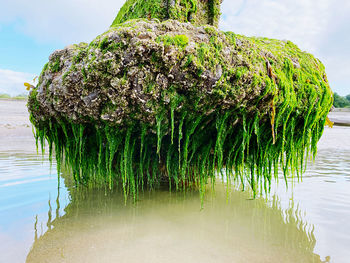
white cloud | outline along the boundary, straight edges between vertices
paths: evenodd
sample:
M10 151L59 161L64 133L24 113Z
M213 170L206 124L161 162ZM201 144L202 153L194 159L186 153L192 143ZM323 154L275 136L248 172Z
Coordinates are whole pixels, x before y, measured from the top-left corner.
M0 69L0 94L8 94L12 96L15 96L26 92L26 87L25 89L24 82L34 83L33 82L34 74L19 72L14 71L5 69Z
M332 6L332 15L325 31L328 32L323 35L323 38L320 42L320 53L325 63L327 72L328 72L329 81L336 91L342 95L350 94L350 82L349 78L350 74L350 19L349 21L350 13L350 2L349 1Z
M52 0L48 1L38 0L13 0L9 1L1 0L0 17L0 23L16 22L19 29L28 35L33 37L42 42L58 41L67 44L75 43L83 41L88 42L98 35L106 31L111 24L119 9L125 1L123 0Z
M263 36L272 38L292 40L303 48L311 51L315 51L315 46L318 47L318 40L321 39L330 17L329 11L332 1L330 0L290 0L279 1L273 0L242 0L238 1L224 1L222 6L223 14L223 18L221 22L221 28L225 30L230 30L239 33L251 36ZM245 8L237 14L236 12L242 5Z
M1 2L0 17L0 22L13 21L19 18L18 27L25 33L41 41L62 41L66 44L92 40L95 36L104 32L112 22L125 0L53 0L49 1L37 0L13 0ZM270 0L224 0L222 7L224 17L220 28L244 34L264 36L282 39L290 39L301 45L306 49L313 51L315 44L320 36L320 32L326 27L329 16L329 11L332 0L286 0L282 1Z
M236 1L224 0L222 7L223 15L221 21L221 29L250 36L262 36L279 39L287 39L297 44L301 49L314 54L317 57L325 64L331 87L336 91L342 95L350 94L350 47L350 2L345 0L334 1L330 0L240 0Z
M263 36L273 38L290 40L297 44L300 48L314 54L325 63L331 84L335 90L344 95L350 93L350 82L348 78L350 71L348 64L350 60L349 44L350 16L350 1L344 0L333 1L327 0L224 0L222 7L223 16L220 25L221 29L252 36ZM49 42L54 41L62 43L62 46L83 41L88 42L98 35L107 30L125 0L52 0L48 1L38 0L13 0L9 1L1 0L0 24L15 21L19 30L41 42Z

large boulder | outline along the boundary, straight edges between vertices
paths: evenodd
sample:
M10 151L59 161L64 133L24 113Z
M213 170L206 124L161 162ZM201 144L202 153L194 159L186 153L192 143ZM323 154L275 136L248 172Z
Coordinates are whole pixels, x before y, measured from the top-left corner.
M198 186L202 193L208 179L215 181L216 173L220 171L230 180L248 181L255 193L258 181L268 190L272 177L277 175L277 170L282 167L285 175L301 173L304 168L304 160L309 153L315 154L317 143L322 134L327 115L332 104L332 95L322 63L311 55L302 51L291 42L264 38L249 38L229 32L221 32L215 26L207 25L198 26L173 20L162 21L157 20L137 19L117 24L88 44L83 43L66 47L53 53L42 71L38 85L30 94L28 105L37 139L43 143L46 138L51 150L54 146L59 167L63 157L73 172L75 180L82 183L107 184L121 183L125 194L136 196L138 190L145 185L152 186L164 180L177 187Z

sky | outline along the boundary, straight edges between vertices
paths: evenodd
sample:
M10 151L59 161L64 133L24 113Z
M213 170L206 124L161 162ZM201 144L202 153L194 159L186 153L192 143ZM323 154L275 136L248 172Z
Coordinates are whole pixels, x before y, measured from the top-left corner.
M109 28L124 0L16 0L0 0L0 93L15 95L26 92L23 83L28 82L33 83L32 79L40 74L42 68L53 51L74 43L89 42ZM302 50L312 53L324 63L330 84L333 90L342 96L350 93L350 1L346 0L224 0L222 7L222 14L219 29L249 36L261 36L285 40L290 40L298 45Z

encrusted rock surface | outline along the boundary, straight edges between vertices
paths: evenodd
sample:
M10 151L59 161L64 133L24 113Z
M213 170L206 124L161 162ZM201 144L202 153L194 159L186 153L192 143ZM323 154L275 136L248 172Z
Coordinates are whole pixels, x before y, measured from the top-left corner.
M155 125L156 115L166 111L170 113L172 100L176 105L175 112L184 108L197 114L208 115L214 111L222 111L238 108L238 112L245 112L254 116L258 111L261 118L268 117L271 111L271 101L283 91L277 89L278 83L282 81L278 75L269 76L269 65L281 70L285 67L286 60L295 72L310 65L300 65L300 57L306 55L289 42L263 39L247 38L224 33L211 26L196 27L189 23L183 23L173 20L162 22L137 20L125 23L123 26L111 29L98 37L89 45L84 43L69 46L62 50L55 51L50 57L50 61L42 73L37 90L37 99L40 105L40 111L31 109L35 121L57 118L65 118L78 122L108 122L112 125L125 125L136 120ZM303 110L308 107L308 98L303 98L304 88L299 86L301 76L292 76L295 81L291 95L300 93L300 102L294 106ZM328 85L325 79L320 78L312 87L320 92ZM315 71L323 67L318 60L312 58L311 69ZM270 48L268 44L274 44L274 49ZM282 72L284 78L288 75ZM323 77L321 72L316 72ZM272 84L276 80L277 85Z

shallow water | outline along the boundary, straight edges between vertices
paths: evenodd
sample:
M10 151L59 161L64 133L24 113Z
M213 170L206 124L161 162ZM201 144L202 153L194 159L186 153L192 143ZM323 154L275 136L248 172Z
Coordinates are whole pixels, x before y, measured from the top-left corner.
M102 190L91 190L77 189L70 180L69 174L63 174L59 189L55 164L51 169L47 156L42 157L37 155L30 133L23 137L6 137L7 145L0 145L0 262L200 262L350 262L350 245L350 128L335 127L326 131L319 144L319 152L315 162L309 165L302 182L290 182L287 190L283 180L273 186L271 193L267 198L258 198L252 201L249 192L232 191L228 197L223 186L217 185L215 193L207 193L204 205L204 209L200 209L199 194L195 192L177 193L160 190L144 193L136 204L128 201L125 205L123 195L116 191L112 193Z

